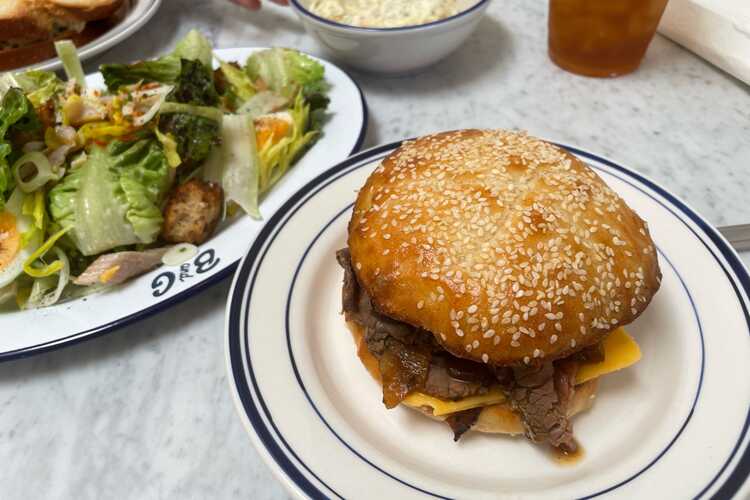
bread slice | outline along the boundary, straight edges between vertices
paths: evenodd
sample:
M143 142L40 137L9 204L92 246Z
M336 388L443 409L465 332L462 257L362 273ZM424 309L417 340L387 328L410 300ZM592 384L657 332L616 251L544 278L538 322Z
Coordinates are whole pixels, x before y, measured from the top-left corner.
M51 4L46 0L3 0L0 4L0 42L6 46L1 48L18 48L24 45L82 32L85 27L85 21L64 8Z
M54 46L54 39L50 40L44 40L37 42L25 44L3 50L3 43L0 41L0 71L8 71L34 64L56 57L56 50ZM83 46L104 34L107 30L107 26L100 26L96 24L90 24L80 33L75 33L71 35L59 37L71 40L78 47Z
M126 0L46 0L51 4L66 10L80 19L87 21L93 21L107 18L115 14L124 4Z
M104 34L119 19L130 0L0 0L0 71L10 70L42 61L55 56L54 41L68 38L79 47Z

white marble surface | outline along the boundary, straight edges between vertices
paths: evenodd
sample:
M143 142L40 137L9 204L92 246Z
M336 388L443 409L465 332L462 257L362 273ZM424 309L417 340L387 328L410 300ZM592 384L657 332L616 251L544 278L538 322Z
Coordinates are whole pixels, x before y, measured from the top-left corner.
M228 498L277 499L286 495L250 444L232 406L225 373L223 326L224 305L229 285L227 281L165 313L97 340L32 358L0 364L0 499L56 498ZM566 74L551 64L546 55L546 0L495 0L477 33L453 56L425 73L407 78L385 79L355 74L369 100L371 115L367 146L437 130L470 126L520 128L601 153L648 174L679 194L716 224L750 222L747 193L750 188L750 89L665 39L656 38L641 69L633 75L615 80L592 80ZM260 13L246 12L225 0L164 0L164 7L140 33L86 66L93 68L98 62L131 60L160 54L191 27L206 30L218 47L286 45L316 51L290 11L270 6Z

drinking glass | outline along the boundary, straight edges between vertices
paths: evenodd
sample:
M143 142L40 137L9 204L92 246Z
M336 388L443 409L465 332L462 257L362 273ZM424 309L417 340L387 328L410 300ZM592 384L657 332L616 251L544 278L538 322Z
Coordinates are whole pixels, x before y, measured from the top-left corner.
M549 55L553 62L565 70L582 75L598 77L613 77L629 73L637 69L654 35L668 0L549 0Z

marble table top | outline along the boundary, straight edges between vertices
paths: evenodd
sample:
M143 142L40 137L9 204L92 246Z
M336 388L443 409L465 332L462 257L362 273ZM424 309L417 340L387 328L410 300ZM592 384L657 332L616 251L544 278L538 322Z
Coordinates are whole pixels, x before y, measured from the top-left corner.
M0 499L195 498L279 499L287 496L250 443L233 407L225 372L223 318L229 284L227 280L167 312L101 338L55 352L0 365ZM438 130L467 127L524 128L537 135L575 145L612 158L655 179L682 197L715 224L750 223L750 88L658 35L638 73L613 80L588 79L566 74L546 58L546 0L495 0L474 36L452 56L420 75L401 78L384 78L352 73L365 92L371 110L365 147ZM261 12L249 12L225 0L165 0L162 9L142 31L85 66L91 70L104 61L125 61L160 55L192 27L206 32L218 48L241 46L291 46L315 53L317 49L289 9L269 5Z

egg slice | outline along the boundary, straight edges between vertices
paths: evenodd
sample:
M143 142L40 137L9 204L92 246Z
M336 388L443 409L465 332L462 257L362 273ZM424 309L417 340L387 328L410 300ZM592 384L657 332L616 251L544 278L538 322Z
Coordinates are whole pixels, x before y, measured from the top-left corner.
M256 141L258 149L262 149L267 146L269 142L272 145L277 143L291 132L293 123L293 118L289 112L284 111L260 116L254 119L255 130L256 134Z
M6 207L6 211L0 212L0 289L11 284L23 271L24 262L31 256L39 245L39 238L35 238L24 247L22 247L22 234L31 229L33 224L30 218L21 214L19 210L12 210L12 199Z

